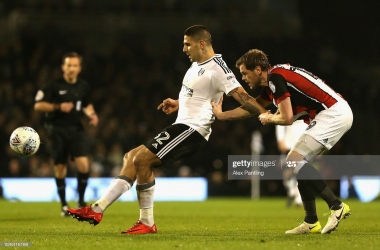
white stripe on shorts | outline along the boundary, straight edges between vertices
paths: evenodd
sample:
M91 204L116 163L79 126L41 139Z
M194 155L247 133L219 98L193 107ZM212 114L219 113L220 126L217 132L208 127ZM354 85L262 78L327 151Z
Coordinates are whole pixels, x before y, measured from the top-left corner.
M185 139L196 130L192 129L194 128L189 128L189 129L183 132L174 139L164 147L157 153L157 157L158 157L161 159L173 148Z

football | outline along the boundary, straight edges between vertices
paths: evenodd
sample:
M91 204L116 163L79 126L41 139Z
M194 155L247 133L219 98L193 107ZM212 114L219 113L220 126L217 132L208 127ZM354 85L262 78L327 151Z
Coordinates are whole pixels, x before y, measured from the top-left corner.
M38 151L40 144L40 138L38 134L33 128L27 127L20 127L16 129L15 129L12 134L10 138L10 146L14 152L15 151L18 154L24 156L30 156L34 154Z

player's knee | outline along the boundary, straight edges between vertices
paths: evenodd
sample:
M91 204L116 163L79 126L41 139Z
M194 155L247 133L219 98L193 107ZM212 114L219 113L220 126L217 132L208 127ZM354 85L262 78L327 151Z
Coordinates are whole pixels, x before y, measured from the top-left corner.
M89 162L87 157L79 157L75 159L75 161L77 165L78 168L88 168L89 164Z
M65 178L66 176L66 167L62 166L55 166L54 171L55 169L54 173L55 171L55 177L58 178Z
M133 162L133 163L135 167L136 171L140 171L150 167L146 158L143 153L139 153L134 157Z
M139 148L135 148L129 151L129 152L125 154L123 159L125 163L131 156L133 158L139 150L137 149Z
M126 153L125 154L123 158L123 161L126 162L130 154L130 152Z

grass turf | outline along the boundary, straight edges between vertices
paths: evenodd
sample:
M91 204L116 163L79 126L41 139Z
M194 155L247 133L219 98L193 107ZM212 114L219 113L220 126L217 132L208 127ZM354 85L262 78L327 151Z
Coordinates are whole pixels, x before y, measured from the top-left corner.
M297 249L314 247L321 249L348 249L352 248L377 249L380 245L380 223L378 213L380 206L380 202L362 203L356 200L350 200L346 202L351 208L352 215L341 222L338 230L330 235L284 235L285 231L299 225L303 217L303 208L285 208L285 199L262 199L258 201L253 201L246 199L226 198L222 199L211 199L205 202L155 202L155 220L158 230L158 234L138 235L119 235L118 233L132 226L138 220L139 212L138 203L118 202L114 203L106 212L101 223L94 227L85 222L81 223L74 219L68 218L63 219L59 217L60 203L28 203L0 201L1 214L0 221L0 241L31 241L33 247L49 249L196 249L245 249L249 248L270 249ZM327 207L321 200L317 202L319 218L323 227L328 219L322 215L328 211Z

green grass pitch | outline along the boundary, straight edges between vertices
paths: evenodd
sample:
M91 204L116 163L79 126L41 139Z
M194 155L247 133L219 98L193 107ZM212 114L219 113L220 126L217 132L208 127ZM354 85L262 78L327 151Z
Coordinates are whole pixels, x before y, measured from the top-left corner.
M119 235L120 231L126 230L138 220L139 211L137 202L116 202L107 210L101 223L94 227L85 222L80 223L76 219L68 218L62 219L59 215L60 203L28 203L0 201L1 214L0 219L0 241L32 241L32 248L55 249L247 249L251 248L262 249L332 249L349 249L353 248L370 249L380 249L380 222L379 218L380 202L362 203L356 200L350 200L346 202L351 208L352 215L341 222L338 230L330 235L284 235L285 231L299 225L303 217L303 208L285 208L285 198L265 199L254 201L247 199L224 198L222 199L210 199L204 202L156 202L154 207L155 213L155 220L158 230L158 234L138 235ZM323 201L317 200L318 213L322 226L326 225L327 218L322 214L329 211Z

